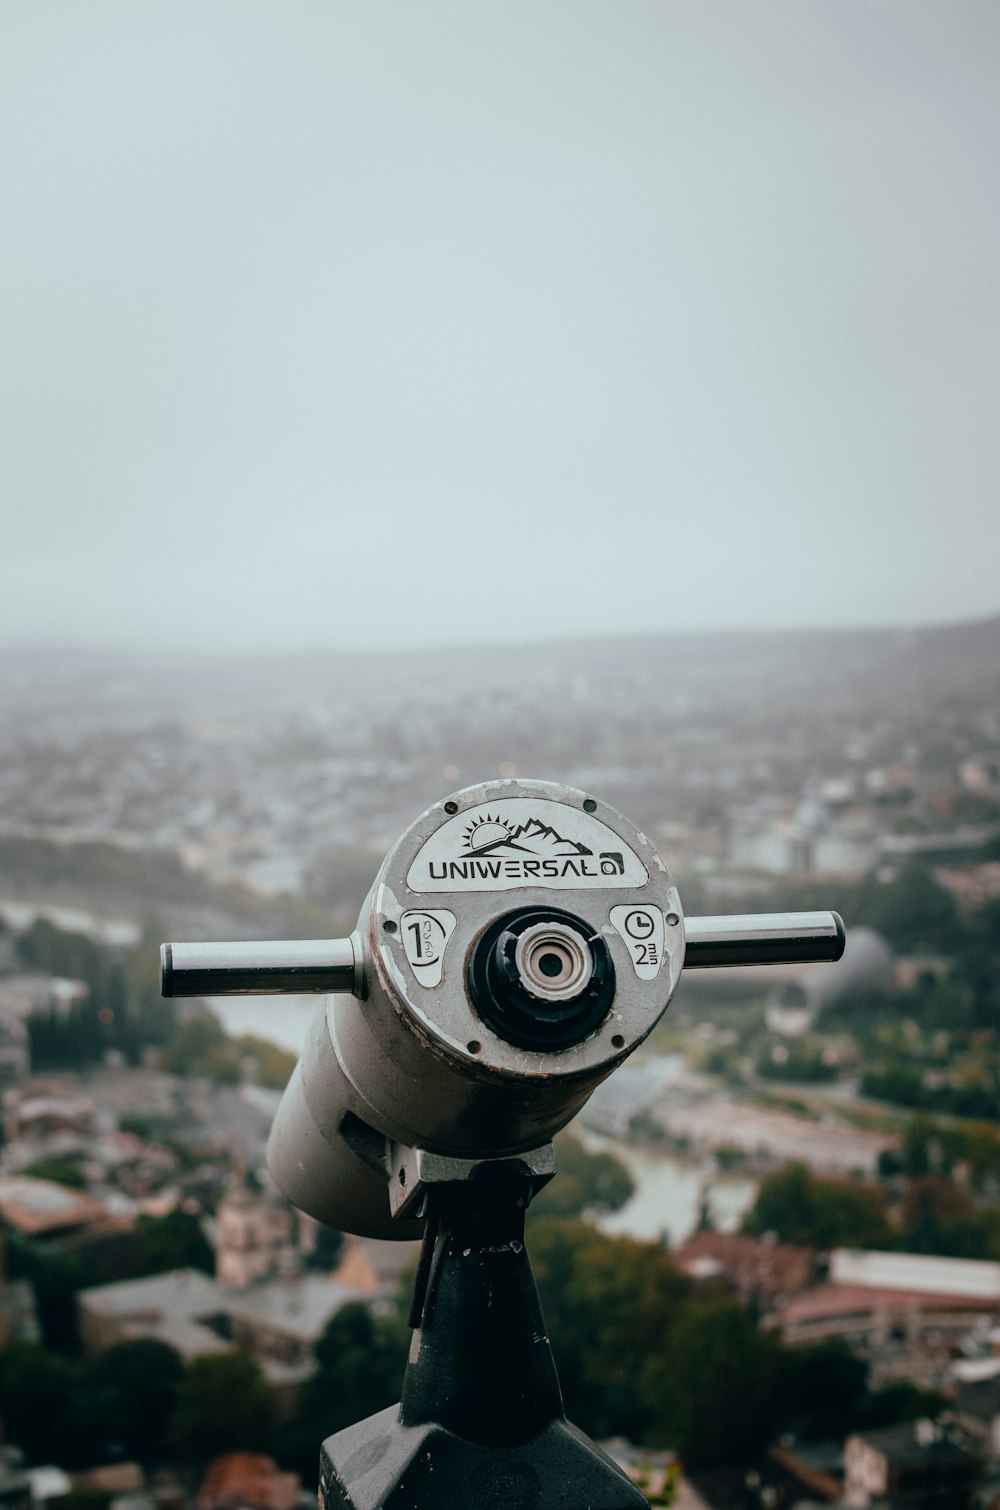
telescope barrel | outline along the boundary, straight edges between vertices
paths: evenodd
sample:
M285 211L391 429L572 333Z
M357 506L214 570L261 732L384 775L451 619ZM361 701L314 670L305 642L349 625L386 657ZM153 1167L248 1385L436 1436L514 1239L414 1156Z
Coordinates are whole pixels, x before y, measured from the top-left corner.
M694 969L736 966L837 961L842 956L846 940L845 926L838 913L826 911L696 917L686 917L685 922L686 946L684 969Z
M338 939L245 942L164 943L161 947L161 994L165 997L244 995L273 995L295 993L354 992L361 964L352 937Z

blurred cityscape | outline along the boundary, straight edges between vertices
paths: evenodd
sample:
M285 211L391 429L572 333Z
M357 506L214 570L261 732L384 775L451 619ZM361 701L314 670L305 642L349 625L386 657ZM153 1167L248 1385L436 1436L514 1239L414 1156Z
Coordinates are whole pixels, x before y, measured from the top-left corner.
M334 1234L296 1213L269 1184L262 1160L268 1127L312 1007L307 1003L164 1002L157 993L157 943L164 938L331 936L350 928L386 848L427 804L476 780L521 775L569 783L611 801L646 831L675 875L687 913L836 906L850 927L839 965L692 973L642 1051L598 1091L558 1147L561 1174L531 1208L531 1249L571 1419L602 1441L654 1502L774 1510L798 1504L1000 1507L1000 619L934 629L649 637L393 655L169 658L65 653L0 654L0 1252L0 1499L7 1504L154 1510L310 1504L322 1437L399 1398L413 1248Z

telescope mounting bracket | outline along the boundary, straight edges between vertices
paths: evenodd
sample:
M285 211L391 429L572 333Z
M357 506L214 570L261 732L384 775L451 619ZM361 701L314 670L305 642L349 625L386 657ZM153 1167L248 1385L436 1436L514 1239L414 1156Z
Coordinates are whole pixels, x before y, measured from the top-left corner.
M491 1168L517 1169L530 1186L525 1204L558 1172L554 1148L550 1142L524 1153L500 1158L466 1159L436 1154L425 1149L393 1145L389 1186L389 1202L393 1217L426 1217L431 1201L431 1191L438 1186L461 1184L481 1176Z

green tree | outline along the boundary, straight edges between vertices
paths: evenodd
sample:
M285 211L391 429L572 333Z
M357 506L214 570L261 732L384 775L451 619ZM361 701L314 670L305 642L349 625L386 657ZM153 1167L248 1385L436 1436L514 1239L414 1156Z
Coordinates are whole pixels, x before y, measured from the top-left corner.
M317 1230L313 1248L306 1258L306 1267L323 1272L332 1272L339 1264L343 1248L343 1233L337 1229L321 1224Z
M313 1349L319 1365L301 1389L296 1415L283 1430L278 1440L278 1455L283 1464L298 1471L310 1485L316 1482L319 1444L332 1433L399 1401L410 1334L400 1315L376 1316L368 1305L360 1302L343 1306L330 1321Z
M625 1237L608 1237L586 1222L538 1218L531 1227L530 1248L548 1333L551 1337L570 1418L594 1436L623 1434L645 1441L652 1423L648 1397L640 1385L648 1356L662 1349L690 1291L689 1281L672 1267L665 1253L656 1246Z
M54 1182L72 1189L83 1190L87 1189L87 1182L77 1159L69 1156L50 1155L44 1156L25 1168L24 1174L30 1177Z
M648 1439L655 1445L676 1447L689 1468L746 1462L764 1447L777 1426L777 1385L781 1348L772 1336L759 1331L742 1308L727 1297L716 1295L690 1302L674 1325L664 1346L651 1353L642 1371L642 1385L652 1420Z
M829 1342L811 1346L782 1349L777 1377L777 1417L782 1429L791 1428L806 1438L843 1438L856 1423L865 1398L868 1366L839 1342Z
M111 951L83 934L61 930L45 918L39 918L17 938L17 951L23 962L45 973L81 980L89 990L86 1000L73 1006L67 1014L43 1010L32 1015L28 1024L32 1063L37 1068L83 1065L100 1058L107 1048L118 1046L116 1035L124 1021L125 986L120 963Z
M568 1133L559 1136L556 1145L559 1173L541 1192L532 1207L533 1212L544 1217L580 1217L586 1212L609 1213L621 1209L635 1193L635 1185L628 1171L618 1158L607 1152L592 1153L587 1150L579 1139Z
M108 962L103 956L103 952L93 940L84 934L61 930L44 917L39 917L19 936L16 947L19 957L25 963L52 974L84 981L92 988L100 982L108 969Z
M957 923L957 907L951 893L936 881L929 871L912 865L891 881L882 883L870 877L862 886L859 897L858 916L849 918L851 922L865 922L883 935L897 953L931 953L948 950L954 942Z
M196 1268L208 1273L215 1273L215 1259L213 1249L205 1236L198 1218L192 1214L176 1209L161 1218L140 1216L138 1230L128 1255L121 1260L131 1276L154 1274L181 1268Z
M885 1248L895 1246L895 1236L887 1218L885 1193L878 1188L854 1185L813 1176L804 1164L793 1164L763 1180L754 1205L743 1222L743 1231L755 1235L773 1232L783 1241L826 1249L837 1247Z
M182 1359L175 1349L155 1339L140 1339L116 1345L100 1356L88 1371L87 1386L92 1395L94 1416L104 1442L145 1463L155 1460L164 1450L167 1431L184 1368Z
M218 1019L207 1012L187 1019L179 1024L163 1051L163 1064L165 1069L175 1074L205 1076L221 1083L237 1083L239 1078L239 1051L228 1037Z
M220 1454L236 1450L267 1451L270 1446L274 1423L273 1397L258 1363L245 1351L197 1357L185 1369L178 1388L169 1433L171 1445L182 1461L200 1465Z
M978 1259L1000 1259L1000 1213L993 1207L980 1209L966 1192L949 1180L937 1175L926 1175L912 1181L905 1195L901 1216L900 1246L911 1252Z
M871 1066L862 1076L860 1089L863 1095L905 1106L920 1107L927 1105L933 1098L929 1090L925 1087L923 1071L899 1059L888 1064Z
M126 954L121 965L126 1002L127 1027L123 1025L122 1036L129 1040L121 1044L132 1061L139 1061L142 1049L148 1045L163 1046L172 1036L177 1026L177 1006L175 1001L161 997L159 981L159 941L168 933L165 928L152 924L144 928L140 943Z
M935 1147L935 1125L929 1117L919 1115L912 1118L907 1124L902 1137L900 1153L902 1172L910 1178L916 1178L928 1174L931 1170Z
M79 1466L86 1458L86 1443L79 1398L80 1374L77 1364L32 1345L14 1342L0 1356L0 1407L6 1440L22 1448L30 1464L51 1463L66 1467Z
M59 1353L76 1354L79 1349L79 1334L76 1295L78 1290L89 1282L89 1277L79 1253L65 1253L11 1238L6 1252L10 1276L29 1279L34 1291L41 1334L45 1348Z
M296 1055L265 1039L255 1035L245 1034L238 1039L238 1045L241 1052L253 1056L257 1062L257 1078L260 1086L283 1091L296 1065Z
M869 1394L858 1413L855 1429L875 1429L901 1422L912 1421L922 1418L935 1419L947 1405L946 1397L936 1391L928 1390L907 1381L897 1381Z
M756 1073L763 1078L796 1082L821 1082L833 1080L837 1075L837 1067L824 1061L821 1044L815 1040L779 1044L773 1040L766 1040L758 1049L756 1061Z

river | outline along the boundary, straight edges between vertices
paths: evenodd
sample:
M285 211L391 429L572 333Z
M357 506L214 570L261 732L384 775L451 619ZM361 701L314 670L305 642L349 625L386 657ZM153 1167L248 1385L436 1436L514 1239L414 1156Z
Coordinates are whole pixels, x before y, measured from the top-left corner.
M667 1239L673 1246L688 1237L697 1226L703 1197L707 1199L713 1225L721 1231L733 1231L756 1197L757 1182L744 1176L722 1175L709 1164L703 1165L647 1144L626 1143L597 1134L577 1124L573 1130L590 1151L610 1151L630 1172L637 1192L622 1210L600 1221L601 1228L610 1234L625 1234L648 1240Z

